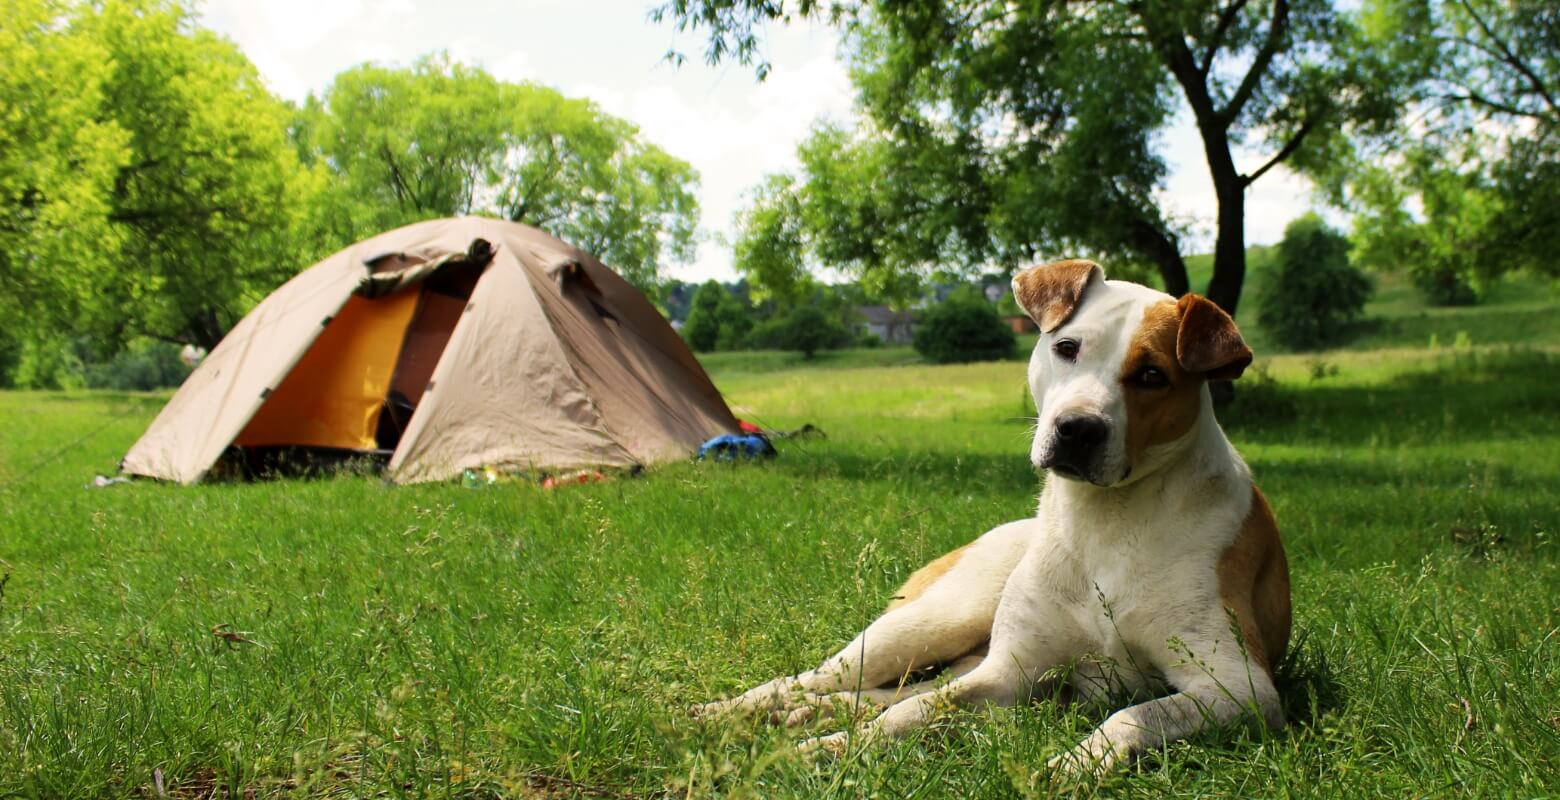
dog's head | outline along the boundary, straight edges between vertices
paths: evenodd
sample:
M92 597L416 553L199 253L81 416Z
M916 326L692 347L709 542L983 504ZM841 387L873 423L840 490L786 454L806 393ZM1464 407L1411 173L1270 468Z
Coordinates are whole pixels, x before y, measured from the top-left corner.
M1210 403L1206 382L1238 378L1253 357L1231 318L1212 302L1193 294L1177 299L1139 284L1106 280L1099 265L1087 260L1068 260L1027 269L1012 280L1015 300L1040 327L1040 336L1030 361L1028 376L1039 416L1030 458L1036 466L1066 478L1109 487L1135 480L1162 466L1195 429Z

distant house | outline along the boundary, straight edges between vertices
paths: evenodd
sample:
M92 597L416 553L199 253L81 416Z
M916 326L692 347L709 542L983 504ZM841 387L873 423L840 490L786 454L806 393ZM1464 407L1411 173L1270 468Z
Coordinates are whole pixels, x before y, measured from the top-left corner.
M872 334L886 344L910 344L913 338L913 314L909 311L896 311L882 305L860 306L855 310L863 320L867 333Z

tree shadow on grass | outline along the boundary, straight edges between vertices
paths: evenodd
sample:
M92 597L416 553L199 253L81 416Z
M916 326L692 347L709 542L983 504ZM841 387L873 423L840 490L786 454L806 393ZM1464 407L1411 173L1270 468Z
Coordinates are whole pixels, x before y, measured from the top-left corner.
M1236 402L1218 412L1221 422L1236 443L1359 446L1373 441L1382 444L1433 439L1438 442L1526 438L1536 430L1552 430L1560 416L1560 397L1553 388L1560 383L1560 359L1545 352L1457 353L1435 369L1404 374L1376 386L1335 386L1313 383L1300 388L1259 379L1237 392Z
M836 478L854 481L909 484L924 484L927 490L958 493L1038 494L1041 480L1030 464L1025 451L1016 451L1011 454L950 452L897 447L864 454L831 446L814 448L810 451L783 455L775 464L778 468L807 479Z

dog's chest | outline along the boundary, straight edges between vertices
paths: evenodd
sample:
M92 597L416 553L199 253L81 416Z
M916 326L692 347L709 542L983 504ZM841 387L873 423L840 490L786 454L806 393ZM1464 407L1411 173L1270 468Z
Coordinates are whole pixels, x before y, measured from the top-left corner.
M1173 639L1186 637L1193 629L1202 627L1210 609L1217 606L1216 546L1204 536L1188 535L1196 521L1141 518L1117 518L1113 528L1068 526L1059 533L1067 542L1049 566L1051 571L1068 573L1068 579L1059 581L1079 589L1067 604L1086 650L1119 660L1128 659L1151 663L1165 660ZM1096 526L1105 522L1095 517Z

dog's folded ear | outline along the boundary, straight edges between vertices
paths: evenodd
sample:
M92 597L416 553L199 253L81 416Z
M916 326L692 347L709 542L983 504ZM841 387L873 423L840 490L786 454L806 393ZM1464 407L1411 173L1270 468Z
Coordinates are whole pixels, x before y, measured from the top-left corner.
M1180 298L1177 305L1179 325L1176 347L1176 356L1182 368L1189 372L1203 374L1207 380L1235 380L1252 361L1253 353L1244 341L1233 319L1213 302L1199 295L1187 294Z
M1037 324L1042 332L1048 333L1055 330L1069 318L1081 300L1088 286L1096 280L1104 280L1103 270L1095 262L1083 259L1070 259L1033 267L1017 274L1011 283L1016 302Z

